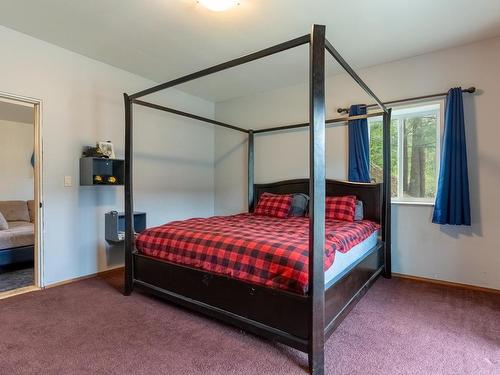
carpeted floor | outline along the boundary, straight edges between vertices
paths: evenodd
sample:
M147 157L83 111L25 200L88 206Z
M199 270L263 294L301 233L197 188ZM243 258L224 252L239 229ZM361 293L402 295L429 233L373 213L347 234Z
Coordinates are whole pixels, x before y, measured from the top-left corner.
M121 280L116 276L105 279L96 278L0 301L0 320L3 324L0 339L0 374L223 374L306 374L307 359L305 355L281 345L273 344L159 300L136 292L129 297L122 296L119 291ZM490 294L398 279L389 280L379 279L326 343L327 374L500 374L500 295Z
M34 284L34 270L32 264L26 268L5 268L1 269L0 276L0 292L8 291L32 285Z

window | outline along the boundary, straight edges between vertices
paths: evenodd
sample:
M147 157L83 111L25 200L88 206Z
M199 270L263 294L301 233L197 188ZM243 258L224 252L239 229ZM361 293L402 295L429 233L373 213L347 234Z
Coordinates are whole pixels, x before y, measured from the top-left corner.
M391 124L391 170L392 178L391 189L393 202L434 202L436 191L439 163L440 129L442 109L442 102L432 102L393 108ZM370 143L370 169L371 177L377 182L382 182L383 178L382 171L383 162L382 145L382 118L378 117L368 118Z

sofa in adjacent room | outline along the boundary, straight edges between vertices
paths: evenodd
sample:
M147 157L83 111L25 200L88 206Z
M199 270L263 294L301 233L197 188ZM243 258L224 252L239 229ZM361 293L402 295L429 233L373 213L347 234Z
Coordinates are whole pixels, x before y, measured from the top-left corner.
M33 261L34 257L34 224L35 218L34 201L10 200L12 201L0 201L0 266L23 262Z

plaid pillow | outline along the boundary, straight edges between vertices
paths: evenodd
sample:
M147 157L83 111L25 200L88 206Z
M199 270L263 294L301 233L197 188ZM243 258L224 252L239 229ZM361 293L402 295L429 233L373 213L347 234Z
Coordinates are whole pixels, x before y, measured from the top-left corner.
M288 194L280 195L268 193L263 193L260 197L257 206L254 211L254 214L282 218L287 218L290 211L291 206L292 202L292 195Z
M352 222L354 221L355 214L356 200L356 196L350 196L328 197L327 195L325 203L325 219L329 219L342 220Z

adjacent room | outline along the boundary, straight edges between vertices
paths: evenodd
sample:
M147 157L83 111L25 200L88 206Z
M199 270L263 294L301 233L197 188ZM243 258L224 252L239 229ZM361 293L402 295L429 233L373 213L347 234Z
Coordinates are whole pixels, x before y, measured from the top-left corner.
M85 2L5 0L0 3L0 313L3 326L0 344L0 374L371 374L500 374L500 199L500 153L496 112L500 98L500 2L492 0L393 1L335 0L152 0L148 2L115 0Z
M17 290L23 290L34 285L35 208L34 200L35 192L34 166L35 161L34 148L35 144L34 109L33 105L14 100L0 99L0 173L2 180L0 187L0 293L5 292L13 293Z

